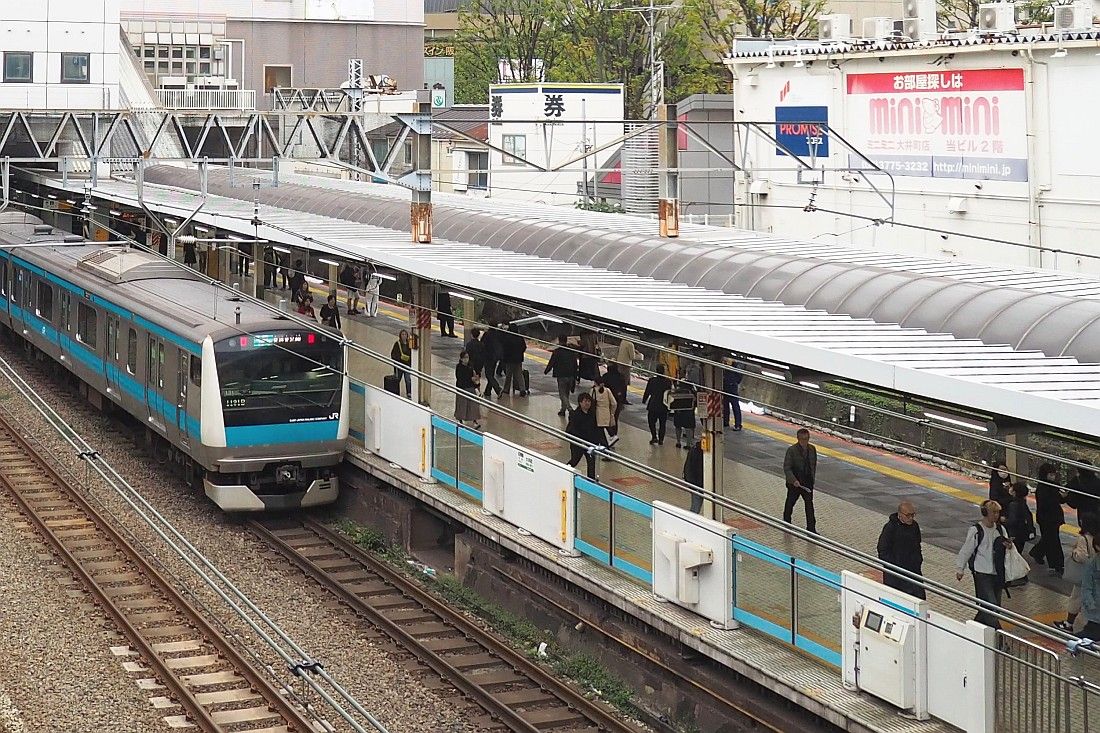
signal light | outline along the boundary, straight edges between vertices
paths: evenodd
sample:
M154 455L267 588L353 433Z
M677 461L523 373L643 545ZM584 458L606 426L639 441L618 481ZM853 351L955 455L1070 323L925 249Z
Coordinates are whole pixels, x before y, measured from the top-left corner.
M241 336L240 339L240 344L241 348L247 348L249 345L249 338L246 336Z
M310 332L307 336L307 344L311 345L315 344L316 340L316 334Z

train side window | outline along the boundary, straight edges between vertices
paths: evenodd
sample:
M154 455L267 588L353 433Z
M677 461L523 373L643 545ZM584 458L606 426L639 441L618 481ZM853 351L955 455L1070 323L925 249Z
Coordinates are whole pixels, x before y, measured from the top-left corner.
M132 375L136 374L137 356L137 335L134 329L130 328L128 331L127 356L127 372Z
M114 358L116 361L118 357L117 350L117 320L114 316L108 315L106 322L106 354L108 358Z
M97 313L95 309L88 305L82 302L78 304L78 315L77 338L80 342L93 349L96 349L97 339Z
M0 294L7 298L8 292L8 266L6 261L0 264L0 282Z
M36 314L44 320L52 322L53 304L53 290L52 286L40 280L37 284L37 295Z
M157 344L157 367L158 387L163 390L164 387L164 345L162 341Z
M196 355L190 355L190 381L197 386L201 386L201 358Z
M61 328L67 331L71 330L71 318L70 320L71 303L70 294L66 291L61 292Z

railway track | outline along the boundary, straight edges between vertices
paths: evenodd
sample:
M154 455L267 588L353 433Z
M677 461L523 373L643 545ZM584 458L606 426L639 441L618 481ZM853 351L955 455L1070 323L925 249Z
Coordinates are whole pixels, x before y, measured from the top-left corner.
M445 679L491 718L493 728L509 731L571 733L621 733L638 729L622 720L607 705L587 698L577 689L561 681L500 640L332 530L313 520L268 519L250 522L251 529L268 544L400 646L412 652L420 663Z
M186 720L204 732L304 733L315 729L311 721L255 668L156 570L76 489L43 458L0 413L0 487L9 494L20 511L100 607L110 617L173 700L182 708Z

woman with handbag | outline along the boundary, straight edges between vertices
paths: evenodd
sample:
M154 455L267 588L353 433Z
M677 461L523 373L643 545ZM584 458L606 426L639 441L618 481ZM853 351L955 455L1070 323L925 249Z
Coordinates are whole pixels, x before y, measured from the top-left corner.
M1072 562L1085 566L1085 572L1091 564L1096 554L1095 544L1100 536L1100 528L1094 514L1079 515L1080 533L1071 552L1070 558ZM1084 618L1081 614L1082 606L1082 589L1080 583L1076 583L1071 590L1067 603L1067 619L1053 623L1056 629L1069 633L1077 633L1084 624Z
M617 435L612 434L616 424L615 417L617 406L617 401L611 390L607 387L602 376L597 378L591 392L597 427L600 433L600 444L608 448L612 447L618 440Z
M468 352L463 350L460 354L458 363L455 368L456 387L460 390L455 395L455 418L461 425L471 421L474 429L481 430L480 417L480 406L478 402L467 397L463 393L478 394L480 375L470 365L470 358Z

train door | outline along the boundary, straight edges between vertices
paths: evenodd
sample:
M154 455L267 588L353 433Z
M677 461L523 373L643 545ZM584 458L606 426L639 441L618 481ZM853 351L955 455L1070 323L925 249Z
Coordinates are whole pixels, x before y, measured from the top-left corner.
M189 439L187 427L187 395L190 358L190 354L182 349L177 348L176 401L176 423L181 442L185 448L189 448Z
M122 392L120 373L121 354L120 343L120 319L113 315L108 315L106 325L107 348L105 357L107 389L109 397L116 402L121 402Z
M163 432L166 432L166 426L169 422L168 410L164 406L169 403L164 398L164 343L150 335L148 339L148 346L146 364L146 398L149 420ZM173 413L170 417L171 423L176 419Z

